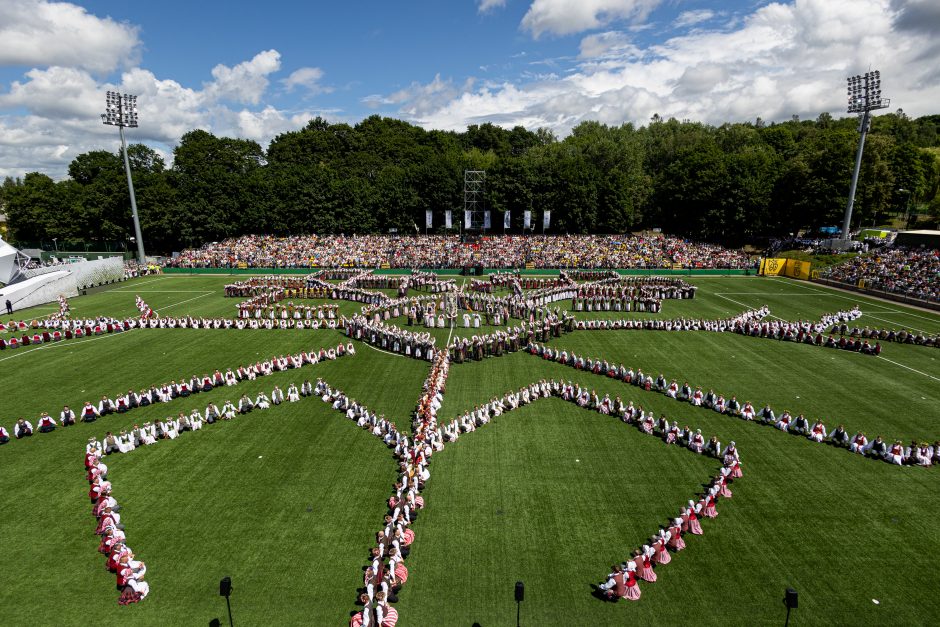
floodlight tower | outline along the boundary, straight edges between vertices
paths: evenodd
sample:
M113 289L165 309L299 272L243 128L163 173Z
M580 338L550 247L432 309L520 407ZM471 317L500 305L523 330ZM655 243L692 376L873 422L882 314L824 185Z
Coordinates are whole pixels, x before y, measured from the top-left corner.
M106 112L101 115L102 121L105 125L118 126L120 134L124 162L131 204L132 214L136 238L138 262L142 264L146 263L141 229L138 214L124 131L125 127L134 128L138 127L138 112L136 102L137 96L112 91L108 91L106 97Z
M842 239L848 242L850 225L857 184L866 136L870 126L871 112L878 109L887 108L890 104L890 100L881 98L881 88L880 71L877 70L847 78L848 96L848 113L859 113L860 121L859 128L860 136L842 231Z

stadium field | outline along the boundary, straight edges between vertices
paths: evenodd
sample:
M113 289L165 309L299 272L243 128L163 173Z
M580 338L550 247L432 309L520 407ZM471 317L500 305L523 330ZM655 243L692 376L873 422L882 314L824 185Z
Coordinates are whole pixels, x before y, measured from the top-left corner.
M513 585L525 581L522 625L692 624L773 625L784 623L783 589L793 586L801 597L790 624L935 624L940 611L940 519L939 468L898 467L672 399L654 392L519 352L451 366L439 419L445 422L505 393L542 379L570 380L739 446L744 474L703 527L643 591L639 602L599 600L592 587L698 493L721 462L671 446L615 419L552 397L504 414L435 454L407 565L410 577L399 594L400 625L513 625L516 618ZM218 579L231 575L233 622L243 625L347 625L398 468L389 448L315 397L237 417L169 442L106 458L128 540L145 564L152 593L141 603L123 608L100 552L81 462L86 440L159 418L320 378L407 430L430 365L355 342L356 354L159 404L0 446L0 538L0 624L9 625L206 625L214 618L228 621ZM892 441L940 440L940 350L886 342L880 357L727 333L581 330L548 341L550 347L624 365L745 400L821 420ZM349 339L335 330L258 330L146 329L0 351L3 426L82 402L292 352L333 347ZM727 318L764 305L781 320L817 320L824 314L859 305L859 325L940 333L940 315L788 279L748 277L692 277L699 289L693 300L664 300L661 314L578 313L577 318ZM135 294L162 316L233 317L238 298L224 298L222 289L233 277L166 275L135 279L70 300L73 317L136 316ZM26 321L58 310L52 305L16 313ZM434 329L438 347L447 343L450 329ZM341 301L341 314L356 312L360 304Z

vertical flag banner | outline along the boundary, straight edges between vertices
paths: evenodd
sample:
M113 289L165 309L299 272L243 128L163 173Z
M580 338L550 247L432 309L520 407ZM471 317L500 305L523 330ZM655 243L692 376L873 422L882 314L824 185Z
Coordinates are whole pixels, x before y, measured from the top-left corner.
M551 210L545 210L543 216L543 229L548 229L550 225L551 214Z
M433 214L432 210L426 210L426 228L432 228L433 222Z
M471 210L464 210L464 229L468 229L472 228L471 217Z
M488 210L484 212L484 221L483 228L486 229L490 229L491 227L491 212Z
M530 210L526 210L525 212L524 210L524 228L527 230L531 228L531 217L532 212Z
M503 223L504 229L506 229L510 228L511 217L510 212L511 211L508 211L504 212L504 218Z
M452 211L450 210L446 210L445 213L445 228L447 229L451 229L452 227Z

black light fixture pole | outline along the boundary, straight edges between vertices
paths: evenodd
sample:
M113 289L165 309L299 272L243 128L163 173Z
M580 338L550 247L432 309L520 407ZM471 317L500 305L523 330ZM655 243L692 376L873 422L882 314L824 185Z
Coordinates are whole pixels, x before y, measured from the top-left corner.
M515 585L515 598L517 605L517 627L520 627L520 623L521 603L524 599L524 585L522 581L517 581Z
M124 132L124 128L138 128L138 113L135 95L125 94L108 90L106 100L106 112L101 115L103 124L119 127L125 170L130 198L133 222L135 231L137 250L137 260L141 265L146 263L142 233L138 214L135 194Z
M788 627L791 609L796 609L798 606L798 594L796 590L792 588L787 588L785 591L785 596L784 601L787 611L785 622L785 627Z
M231 577L227 576L220 581L220 596L225 596L227 607L230 627L233 627L233 622L230 601L230 597L232 590Z
M858 130L860 135L850 187L848 199L843 222L842 239L848 242L855 196L866 137L870 127L871 115L872 111L885 108L890 105L890 100L881 97L881 84L880 71L875 70L859 75L848 77L847 82L848 112L858 114L860 119Z

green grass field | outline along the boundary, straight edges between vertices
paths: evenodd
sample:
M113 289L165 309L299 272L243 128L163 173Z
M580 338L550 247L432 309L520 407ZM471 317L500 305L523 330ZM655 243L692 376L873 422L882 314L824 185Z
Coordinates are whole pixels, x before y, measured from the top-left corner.
M480 403L542 378L573 380L739 444L745 473L701 537L693 537L637 602L604 603L590 589L698 491L719 463L662 443L608 417L550 398L506 414L435 455L408 566L411 576L399 596L400 625L514 625L513 583L525 581L522 625L688 624L775 625L784 622L783 588L795 587L801 595L792 625L932 625L940 614L940 520L940 469L894 467L519 353L451 367L441 419L446 421ZM113 580L97 547L80 457L87 437L240 396L321 377L406 429L429 365L356 344L357 355L286 372L0 446L0 538L0 625L204 625L227 614L217 586L222 575L233 577L233 617L239 625L342 625L348 622L372 540L380 524L397 470L389 449L315 398L244 416L107 461L131 546L148 567L151 596L135 606L119 607ZM881 358L730 334L632 331L580 331L552 340L551 345L762 403L891 438L940 440L940 350L887 343ZM0 352L2 426L84 401L303 349L334 346L345 337L329 330L227 331L223 330L141 330ZM810 319L858 304L864 314L857 324L940 332L940 316L788 279L718 277L692 279L700 288L694 301L665 301L661 317L723 317L766 304L781 319ZM237 300L222 297L226 276L165 276L137 279L70 300L74 316L134 316L137 293L162 315L233 316ZM50 305L20 314L29 319L57 311Z

